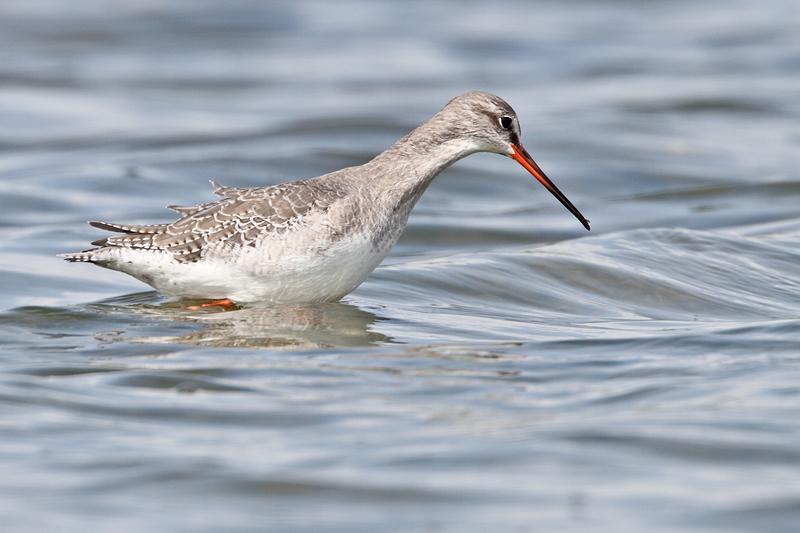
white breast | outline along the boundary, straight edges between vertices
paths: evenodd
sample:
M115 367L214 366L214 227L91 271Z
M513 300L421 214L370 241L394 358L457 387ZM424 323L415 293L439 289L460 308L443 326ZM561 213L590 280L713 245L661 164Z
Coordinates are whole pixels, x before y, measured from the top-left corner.
M310 238L319 233L308 230L308 242L302 238L306 231L293 233L285 238L267 238L254 247L242 247L225 254L210 254L193 263L178 263L169 253L135 249L114 249L108 266L127 273L148 284L165 294L178 297L211 299L228 298L240 302L297 303L336 301L357 287L382 260L394 242L385 242L380 248L376 248L370 236L364 233L352 233L333 241Z

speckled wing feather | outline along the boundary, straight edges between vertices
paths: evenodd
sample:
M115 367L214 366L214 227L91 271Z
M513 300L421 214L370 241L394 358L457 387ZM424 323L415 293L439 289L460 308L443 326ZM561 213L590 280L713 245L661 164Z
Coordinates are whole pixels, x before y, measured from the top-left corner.
M178 262L195 262L209 254L225 254L243 246L255 246L262 237L279 232L289 231L302 224L307 215L316 210L323 212L344 195L343 190L311 180L259 188L236 188L222 187L215 184L215 193L222 196L221 200L191 207L171 207L185 215L174 223L147 225L130 225L101 222L92 222L92 226L125 234L109 237L93 242L97 246L134 248L170 252Z

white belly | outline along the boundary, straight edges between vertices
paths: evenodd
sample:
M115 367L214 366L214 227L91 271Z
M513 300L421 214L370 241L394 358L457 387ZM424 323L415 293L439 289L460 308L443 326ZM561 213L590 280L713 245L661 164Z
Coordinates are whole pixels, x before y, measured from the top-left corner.
M228 298L238 302L301 303L336 301L360 285L385 256L393 242L376 248L370 238L365 235L350 235L326 246L323 250L297 249L297 242L274 240L263 246L240 248L235 255L211 255L193 263L178 263L169 253L130 249L119 249L120 256L112 258L105 266L125 272L150 285L167 295L189 298L217 299Z

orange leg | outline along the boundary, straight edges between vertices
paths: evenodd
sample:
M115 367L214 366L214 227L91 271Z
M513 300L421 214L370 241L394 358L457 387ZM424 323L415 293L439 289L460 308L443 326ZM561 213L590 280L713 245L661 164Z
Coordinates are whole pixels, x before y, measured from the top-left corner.
M211 307L221 307L226 310L229 310L236 306L235 302L229 299L225 298L225 299L212 300L198 305L191 306L187 306L187 310L198 310L202 308Z

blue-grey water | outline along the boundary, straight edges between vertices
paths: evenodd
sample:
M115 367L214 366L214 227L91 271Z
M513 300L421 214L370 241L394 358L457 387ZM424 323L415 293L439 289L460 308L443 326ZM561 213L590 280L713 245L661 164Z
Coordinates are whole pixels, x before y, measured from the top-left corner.
M38 0L0 3L0 510L3 531L236 532L275 530L356 531L798 531L800 522L800 5L795 0L669 2L601 1L331 2ZM80 250L102 234L85 225L86 219L151 222L171 220L164 206L210 200L209 177L236 187L275 184L365 162L463 91L490 90L506 98L520 114L524 141L539 163L593 223L591 234L511 160L489 154L474 155L446 171L423 196L400 243L366 283L337 304L193 312L119 273L60 261L55 253Z

